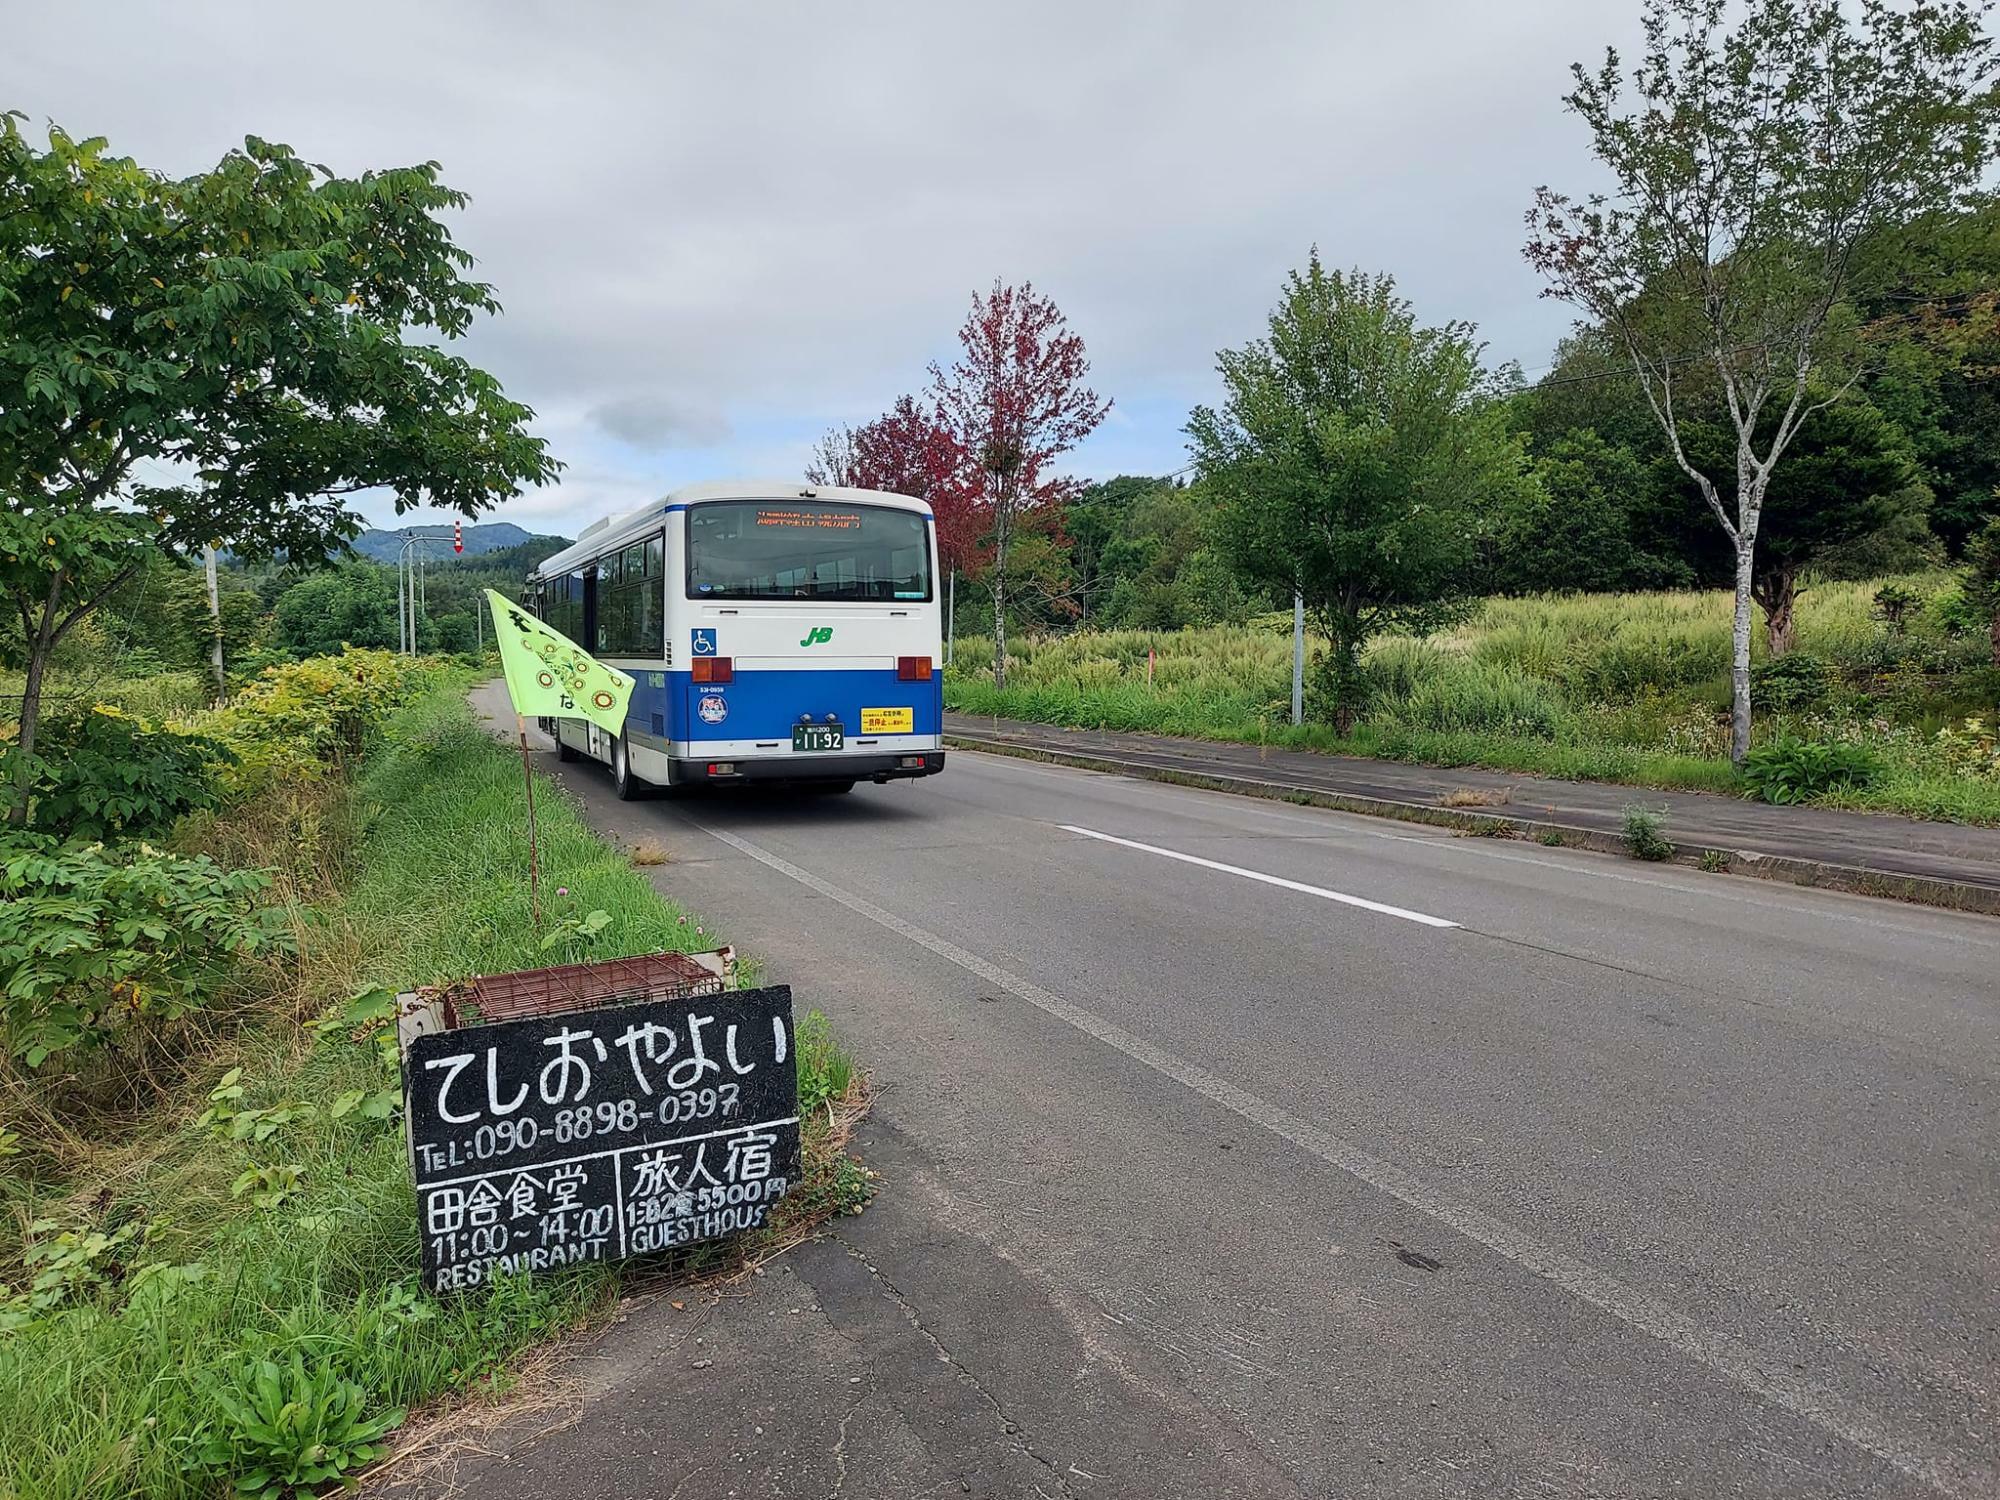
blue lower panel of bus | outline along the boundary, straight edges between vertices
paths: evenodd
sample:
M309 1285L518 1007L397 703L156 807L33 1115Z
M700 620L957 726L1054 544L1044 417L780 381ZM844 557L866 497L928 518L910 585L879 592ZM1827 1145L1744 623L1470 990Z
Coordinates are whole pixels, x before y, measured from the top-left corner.
M805 714L821 725L831 717L842 726L849 741L878 733L936 735L942 731L942 683L936 676L928 682L901 681L893 668L844 670L739 670L728 684L694 684L689 672L639 673L629 711L634 728L675 741L730 740L777 740L789 745L791 732ZM910 725L870 729L864 725L864 710L879 711L909 709ZM664 686L651 686L655 677L664 678Z

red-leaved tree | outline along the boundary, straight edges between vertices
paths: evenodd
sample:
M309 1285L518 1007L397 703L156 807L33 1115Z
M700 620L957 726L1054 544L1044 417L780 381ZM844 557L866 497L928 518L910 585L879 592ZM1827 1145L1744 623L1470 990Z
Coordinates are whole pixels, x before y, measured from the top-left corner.
M1076 482L1048 475L1049 464L1099 426L1111 406L1084 383L1089 367L1083 343L1051 300L1036 294L1030 282L1013 288L996 280L989 294L974 294L971 312L958 333L962 356L946 370L933 363L930 372L934 420L958 451L976 507L968 522L982 522L991 556L989 575L994 607L994 685L1005 687L1008 546L1024 514L1054 509L1070 496Z
M981 487L966 454L951 433L907 395L900 397L888 412L852 433L856 485L919 497L931 505L936 522L941 566L951 573L973 573L981 564L986 523Z
M931 506L937 533L940 567L951 575L976 573L983 564L987 527L980 476L950 433L910 395L903 395L883 415L861 426L829 429L816 444L804 476L812 485L866 488L921 498Z

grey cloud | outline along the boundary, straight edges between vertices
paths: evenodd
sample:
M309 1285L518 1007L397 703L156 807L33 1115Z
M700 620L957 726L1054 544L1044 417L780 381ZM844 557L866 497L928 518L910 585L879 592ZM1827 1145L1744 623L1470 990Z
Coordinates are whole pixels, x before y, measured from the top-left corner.
M1499 356L1540 367L1568 321L1520 260L1521 216L1536 184L1590 185L1581 127L1559 106L1568 64L1630 39L1637 0L1404 0L1018 1L997 5L800 3L550 6L489 0L342 7L343 47L327 50L317 13L264 4L190 2L176 7L31 8L10 20L0 103L111 138L114 148L171 171L195 171L253 130L344 171L434 157L473 200L455 228L507 308L464 345L538 412L574 483L590 462L611 487L650 492L679 476L694 442L702 462L769 470L773 431L795 445L794 472L819 426L871 417L945 355L975 287L1029 277L1056 299L1088 342L1100 391L1158 413L1214 398L1214 352L1258 334L1282 277L1316 241L1329 262L1392 270L1425 317L1475 319ZM1172 469L1184 460L1178 419L1119 433L1118 461Z
M725 442L731 437L731 425L718 413L689 406L675 397L647 393L618 398L595 405L587 412L590 423L625 444L644 449L662 449L679 446L709 448Z

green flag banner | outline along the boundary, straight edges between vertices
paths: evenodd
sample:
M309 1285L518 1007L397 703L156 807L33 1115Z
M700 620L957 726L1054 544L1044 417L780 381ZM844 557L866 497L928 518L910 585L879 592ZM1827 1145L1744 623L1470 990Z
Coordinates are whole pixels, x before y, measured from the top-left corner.
M524 716L584 717L613 735L623 735L634 678L597 661L571 641L496 591L486 590L507 687L517 713Z

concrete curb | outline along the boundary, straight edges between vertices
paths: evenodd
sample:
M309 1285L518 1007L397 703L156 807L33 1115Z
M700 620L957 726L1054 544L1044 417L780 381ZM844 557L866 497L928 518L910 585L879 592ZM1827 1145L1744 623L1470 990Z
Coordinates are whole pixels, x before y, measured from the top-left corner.
M1518 839L1621 855L1628 852L1621 836L1603 830L1555 821L1339 792L1297 784L1199 769L1157 766L1013 740L947 732L944 739L952 748L1000 754L1130 777L1453 829L1467 836ZM1695 843L1675 842L1672 864L1979 914L2000 916L2000 889L1954 880ZM1643 798L1643 789L1634 788L1635 801Z

